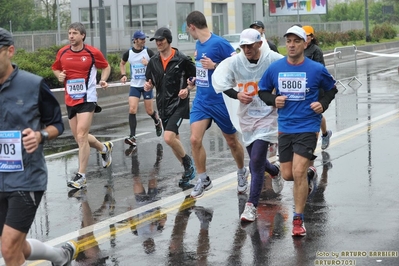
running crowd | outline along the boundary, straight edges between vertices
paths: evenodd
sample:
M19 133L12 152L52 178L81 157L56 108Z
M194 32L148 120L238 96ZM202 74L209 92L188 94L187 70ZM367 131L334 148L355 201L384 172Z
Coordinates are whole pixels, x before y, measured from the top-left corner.
M273 190L278 194L283 190L284 181L293 181L294 212L292 233L293 237L306 235L304 212L307 196L312 193L317 173L313 163L320 129L323 150L328 147L332 133L327 127L323 115L337 92L335 81L324 66L323 53L318 46L314 30L311 26L294 25L284 33L287 56L282 56L275 45L266 40L264 24L260 21L253 22L248 29L243 30L240 36L241 51L238 55L226 40L210 31L204 14L195 10L186 17L187 31L196 41L194 60L172 47L172 33L168 28L160 27L149 41L155 41L158 52L154 53L144 45L147 37L142 31L135 32L132 39L133 47L124 53L120 61L121 83L127 83L126 63L130 64L129 121L130 133L124 141L129 147L125 155L131 155L140 143L136 135L138 102L143 95L146 113L153 119L156 135L163 137L184 169L178 185L184 188L191 187L191 198L201 198L206 191L212 188L212 181L206 168L206 152L202 142L206 131L214 121L221 130L237 166L237 193L246 193L249 189L249 197L240 218L244 222L254 222L257 217L257 208L266 173L271 177ZM27 265L26 260L49 260L54 265L68 265L77 256L78 250L76 242L70 241L60 248L53 247L34 239L27 239L27 234L31 226L41 199L47 187L47 169L43 152L43 144L63 133L64 129L59 105L43 78L21 70L11 62L15 49L13 37L7 30L0 28L0 108L2 116L11 115L0 126L1 144L13 152L11 157L1 154L0 181L0 231L1 251L6 265ZM75 189L86 189L86 172L91 146L100 153L104 169L111 166L113 143L109 141L103 143L89 133L94 114L102 109L97 104L97 69L101 70L98 84L105 90L108 86L107 80L110 74L110 65L98 49L84 43L87 32L81 23L75 22L68 27L69 44L59 50L52 67L55 76L65 86L65 101L71 130L79 149L79 161L78 170L66 185ZM180 140L179 129L183 119L190 119L192 158L185 150ZM273 162L267 161L269 146L278 143L278 159ZM250 158L248 169L244 163L244 145ZM156 111L152 107L153 88L156 88ZM195 89L196 95L190 109L190 92ZM195 186L189 183L197 176ZM238 137L237 131L241 133L242 141ZM16 99L8 102L1 99ZM249 173L252 178L248 185ZM18 107L22 102L24 109Z

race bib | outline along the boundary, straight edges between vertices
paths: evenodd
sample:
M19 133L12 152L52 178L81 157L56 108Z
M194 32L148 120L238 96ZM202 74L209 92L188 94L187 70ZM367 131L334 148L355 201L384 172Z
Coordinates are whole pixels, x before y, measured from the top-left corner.
M67 92L70 96L72 99L77 100L82 98L86 95L87 91L85 80L86 79L70 79L72 80L67 80L66 87Z
M306 94L306 73L304 72L280 72L278 76L278 83L280 94L281 95L288 96L286 100L291 101L300 101L305 100Z
M204 69L201 62L200 61L196 61L196 86L207 87L209 87L208 70L209 69Z
M145 64L137 64L133 65L133 79L145 79L145 75L146 69L144 65Z
M0 131L0 172L15 172L24 170L22 158L22 146L21 131Z

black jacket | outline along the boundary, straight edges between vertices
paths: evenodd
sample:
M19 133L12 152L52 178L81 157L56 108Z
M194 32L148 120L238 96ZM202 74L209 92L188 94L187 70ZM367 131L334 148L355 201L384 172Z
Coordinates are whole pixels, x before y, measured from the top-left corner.
M175 55L169 62L165 71L163 68L160 53L158 53L152 57L147 66L146 73L146 80L152 79L151 80L156 89L156 102L159 115L161 119L167 119L179 108L183 108L184 110L183 118L189 118L189 97L183 100L178 97L179 91L187 87L187 78L196 76L196 68L194 63L191 58L180 52L174 47L175 51Z
M312 60L320 63L324 65L325 66L324 58L323 53L320 47L315 44L311 42L305 50L304 52L306 57L307 57Z
M271 50L276 52L279 53L277 46L273 43L268 40L267 41L267 45L268 43L269 47Z

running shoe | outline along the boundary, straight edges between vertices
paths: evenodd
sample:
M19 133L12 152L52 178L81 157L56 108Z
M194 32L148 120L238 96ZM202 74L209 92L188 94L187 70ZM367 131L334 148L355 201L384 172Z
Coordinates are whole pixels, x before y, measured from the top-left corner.
M272 180L272 186L273 190L276 194L280 194L283 189L284 185L284 180L281 175L280 166L279 160L274 163L274 167L275 166L279 169L279 173L275 176L271 176Z
M183 191L193 188L195 185L192 184L188 182L185 182L181 179L180 178L178 185Z
M162 123L160 118L158 121L159 122L155 124L156 134L159 138L162 134L162 129L163 131L162 127Z
M105 142L104 145L106 146L107 150L106 152L100 152L102 158L102 162L103 168L106 168L110 166L112 162L112 155L113 143L109 141L107 142Z
M201 224L201 229L207 229L209 228L209 224L212 220L213 216L213 210L211 209L205 208L201 206L197 206L193 207L194 210L196 215L198 218Z
M76 198L79 202L83 202L87 201L87 189L85 188L80 189L76 188L74 188L68 192L68 197L71 198Z
M330 143L330 139L332 135L332 131L331 130L327 130L327 135L321 137L322 141L321 148L323 150L327 149Z
M250 222L254 222L257 217L257 208L252 204L254 203L247 202L245 206L245 208L243 212L240 217L241 221Z
M196 174L196 171L194 162L192 158L188 156L189 158L189 162L183 162L183 165L185 170L183 175L182 176L182 181L184 182L188 182L195 178Z
M134 136L130 136L132 137L126 137L124 141L126 145L127 144L131 146L135 146L137 145L136 140L138 139Z
M130 156L137 151L137 146L129 146L129 148L125 150L125 156Z
M317 177L318 177L316 168L314 166L310 166L308 169L307 173L308 185L309 188L308 195L312 194L316 187Z
M247 181L249 174L249 170L247 168L243 168L245 169L244 173L239 173L237 170L237 180L238 184L237 185L237 189L238 193L245 193L247 191L248 187L248 179Z
M292 236L306 236L306 229L303 221L300 216L295 216L293 220L293 223Z
M76 173L73 179L67 182L67 186L72 188L81 189L86 187L87 185L86 178L81 175L80 173Z
M71 241L66 242L61 248L63 249L63 251L67 258L68 259L66 263L61 266L68 266L72 265L72 260L76 259L78 253L77 250L78 246L76 242L71 240ZM54 263L51 264L54 265Z
M323 169L327 168L326 169L328 170L332 168L333 167L331 161L330 156L328 152L322 151L321 153L322 157Z
M199 198L203 196L204 192L209 190L213 187L212 182L208 176L203 182L203 180L199 178L191 193L191 197L195 198Z

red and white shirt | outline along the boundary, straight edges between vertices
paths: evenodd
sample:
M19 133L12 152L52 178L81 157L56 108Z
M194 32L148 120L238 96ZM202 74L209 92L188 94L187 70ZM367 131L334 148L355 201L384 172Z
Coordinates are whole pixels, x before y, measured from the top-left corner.
M97 102L96 82L97 69L103 69L107 67L108 63L101 51L94 47L84 44L83 49L79 51L71 51L70 44L60 49L57 54L56 59L52 66L52 70L66 71L66 78L64 82L65 92L65 102L67 106L74 106L86 102Z

